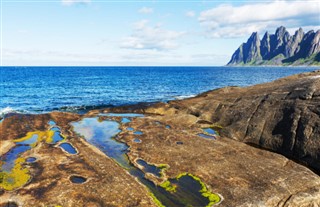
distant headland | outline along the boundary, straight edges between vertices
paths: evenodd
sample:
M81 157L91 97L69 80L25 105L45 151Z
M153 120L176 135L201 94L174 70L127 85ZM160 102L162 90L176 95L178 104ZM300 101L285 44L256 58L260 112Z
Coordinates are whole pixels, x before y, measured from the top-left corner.
M290 65L294 66L305 65L320 65L320 30L316 31L311 30L305 34L301 27L299 28L292 37L285 27L281 26L276 30L275 34L270 34L266 32L261 41L257 32L252 33L252 34L246 43L241 44L239 48L234 52L227 66L246 66L269 65L274 65L283 66Z

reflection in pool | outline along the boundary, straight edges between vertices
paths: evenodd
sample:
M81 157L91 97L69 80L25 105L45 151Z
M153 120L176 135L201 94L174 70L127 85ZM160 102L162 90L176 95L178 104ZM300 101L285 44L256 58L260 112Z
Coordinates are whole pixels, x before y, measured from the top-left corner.
M135 131L134 134L137 135L142 135L144 133L140 131Z
M26 136L18 139L13 140L15 144L15 146L11 148L8 152L0 157L0 178L2 182L0 182L0 187L6 190L13 190L18 188L26 184L31 178L29 171L24 165L25 162L33 162L35 158L30 157L26 159L20 156L25 152L36 146L41 142L44 142L48 144L56 144L59 140L63 140L64 138L59 130L54 131L52 130L45 131L40 131L28 132Z
M204 131L208 134L213 135L217 135L216 131L214 129L210 128L204 128L203 131Z
M161 174L162 168L160 168L154 165L149 164L143 160L142 159L138 159L137 161L136 159L136 163L142 166L143 167L143 171L146 173L150 173L158 177L161 177Z
M129 131L133 131L135 129L131 127L129 127L125 128Z
M136 143L141 143L141 140L137 138L135 138L132 140Z
M39 135L35 133L36 134L32 134L30 138L28 139L23 140L17 143L20 145L30 145L34 144L38 141Z
M70 154L77 154L77 150L69 143L61 143L59 146L63 149Z
M57 124L52 120L51 120L47 123L51 126L53 126Z
M132 122L131 121L131 120L127 118L122 118L121 123L123 124Z
M202 206L210 206L221 201L218 195L209 192L204 183L202 183L200 179L190 174L183 173L174 179L167 180L160 185L156 185L151 181L145 177L145 173L131 164L126 155L128 146L120 142L113 138L120 132L120 125L114 121L105 121L99 122L97 118L85 118L78 122L73 122L72 125L74 131L85 138L90 143L96 146L108 156L112 158L122 166L128 170L130 174L136 178L149 189L154 200L160 205L169 207ZM161 178L161 170L165 170L168 165L159 165L162 167L158 167L149 164L141 159L138 159L137 162L144 167L144 171L152 173Z
M131 167L128 164L127 157L125 153L128 147L124 144L116 141L113 137L114 137L121 131L119 128L120 125L115 121L104 121L100 122L97 118L85 118L78 122L73 122L72 125L75 132L82 136L90 143L97 147L102 151L108 156L114 159L121 165L126 168Z
M30 149L31 149L31 146L27 145L16 145L15 147L11 148L11 150L4 155L0 157L0 163L4 163L1 166L1 171L5 172L9 172L13 169L15 165L15 161L19 158L20 155Z

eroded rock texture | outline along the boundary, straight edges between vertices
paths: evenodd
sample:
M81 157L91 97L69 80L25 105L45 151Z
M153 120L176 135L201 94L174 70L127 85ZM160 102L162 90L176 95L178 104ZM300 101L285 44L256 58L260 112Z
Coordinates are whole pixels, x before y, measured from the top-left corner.
M173 101L163 107L164 113L174 109L173 113L190 114L196 116L198 121L200 121L222 126L221 134L227 137L277 152L306 164L320 173L320 71L292 76L268 83L245 88L229 87L216 90L205 93L193 98L180 101ZM161 112L160 107L156 111Z

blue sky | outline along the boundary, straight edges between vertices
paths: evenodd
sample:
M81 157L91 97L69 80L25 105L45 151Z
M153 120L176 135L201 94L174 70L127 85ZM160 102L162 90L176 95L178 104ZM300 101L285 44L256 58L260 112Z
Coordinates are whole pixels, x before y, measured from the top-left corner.
M242 42L245 42L252 32L258 31L261 39L265 30L273 34L278 26L284 25L291 34L301 26L306 32L311 29L316 30L320 29L320 0L290 1L188 1L181 0L169 1L138 1L128 0L124 1L92 0L31 0L1 0L1 65L50 65L57 66L61 65L118 66L133 65L137 66L156 65L163 66L170 65L203 66L212 66L225 65L229 60L232 54Z

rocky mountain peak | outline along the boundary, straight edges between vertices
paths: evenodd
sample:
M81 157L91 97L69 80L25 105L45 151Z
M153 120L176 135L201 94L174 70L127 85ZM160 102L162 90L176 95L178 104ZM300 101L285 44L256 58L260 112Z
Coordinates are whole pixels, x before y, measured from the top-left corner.
M320 51L320 29L316 33L312 30L304 34L303 28L299 28L292 37L284 26L279 26L281 27L277 28L275 34L269 34L267 31L264 35L261 41L257 32L253 32L245 44L244 42L236 51L227 65L248 64L264 64L266 63L271 64L280 65L284 63L288 64L289 63L295 62L301 58L306 59L310 62L318 61L315 58Z
M279 37L283 37L285 34L287 32L285 27L284 26L280 26L279 29L278 27L275 33L276 36Z

